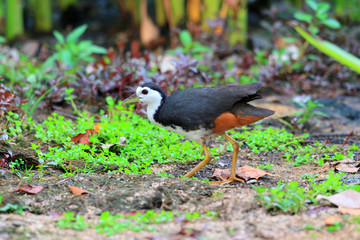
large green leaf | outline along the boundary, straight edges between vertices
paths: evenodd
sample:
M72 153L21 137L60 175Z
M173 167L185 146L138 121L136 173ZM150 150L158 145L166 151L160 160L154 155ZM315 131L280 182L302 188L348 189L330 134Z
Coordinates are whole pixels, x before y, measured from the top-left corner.
M181 43L183 44L186 49L190 49L192 45L192 38L189 32L190 31L184 30L182 31L181 31L179 36L180 38Z
M70 33L69 34L66 39L68 43L69 42L72 43L76 43L80 36L86 31L87 27L87 25L85 24L81 26L80 26L75 29Z
M309 8L312 8L312 10L317 11L319 7L318 6L317 2L313 0L306 0L307 5L311 7Z
M324 19L326 20L322 20L321 23L331 28L335 29L340 28L341 25L337 20L333 19Z
M304 21L308 23L311 23L313 19L313 16L310 14L300 12L296 12L294 15L295 18L300 21Z
M60 44L64 44L65 43L65 39L63 35L59 32L55 30L53 33L53 34L57 40Z
M294 29L304 38L311 44L316 48L325 54L333 58L344 65L350 68L356 72L360 74L360 59L346 51L331 43L327 41L321 40L314 37L307 32L299 26L297 25L293 25Z

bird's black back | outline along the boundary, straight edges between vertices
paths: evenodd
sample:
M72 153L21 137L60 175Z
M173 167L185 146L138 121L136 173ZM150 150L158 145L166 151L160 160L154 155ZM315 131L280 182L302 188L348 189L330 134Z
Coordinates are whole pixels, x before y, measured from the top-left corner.
M187 131L195 130L201 127L208 129L214 128L214 120L223 113L230 110L237 103L241 102L245 103L262 97L256 92L261 88L261 84L257 83L250 83L245 85L240 85L212 87L204 87L188 89L175 92L168 96L166 100L158 109L154 116L154 120L165 126L172 126L170 127L180 126Z

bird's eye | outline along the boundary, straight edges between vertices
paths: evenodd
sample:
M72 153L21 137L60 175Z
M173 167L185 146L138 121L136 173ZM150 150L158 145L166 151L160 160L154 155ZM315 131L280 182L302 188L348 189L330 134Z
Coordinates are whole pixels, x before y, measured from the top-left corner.
M147 95L148 94L148 90L144 89L143 91L142 89L142 94Z

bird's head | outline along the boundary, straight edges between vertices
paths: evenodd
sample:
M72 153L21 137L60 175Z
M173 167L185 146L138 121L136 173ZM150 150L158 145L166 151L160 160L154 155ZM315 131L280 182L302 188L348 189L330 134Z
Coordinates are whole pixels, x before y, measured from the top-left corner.
M123 105L136 102L140 102L148 104L148 105L153 104L159 105L164 102L167 96L166 94L157 84L153 83L146 83L141 85L137 88L135 93L126 99L120 104Z

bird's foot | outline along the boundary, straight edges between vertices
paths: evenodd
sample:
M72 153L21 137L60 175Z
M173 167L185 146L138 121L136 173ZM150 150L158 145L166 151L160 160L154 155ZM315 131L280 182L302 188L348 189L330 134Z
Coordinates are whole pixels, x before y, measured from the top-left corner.
M231 177L227 178L229 179L224 179L220 176L218 177L222 180L218 181L214 181L209 183L220 184L226 183L229 184L236 182L234 181L238 181L244 183L245 183L244 180L240 179L241 178Z

